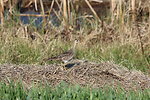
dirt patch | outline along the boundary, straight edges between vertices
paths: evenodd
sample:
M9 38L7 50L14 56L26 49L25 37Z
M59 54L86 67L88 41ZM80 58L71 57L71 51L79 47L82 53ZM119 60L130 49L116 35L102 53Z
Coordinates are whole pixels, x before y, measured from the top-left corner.
M62 66L54 64L50 65L39 66L33 65L14 65L8 64L0 65L0 81L3 81L7 83L11 80L15 80L14 81L18 80L22 80L22 81L25 86L26 87L30 88L31 84L36 83L43 83L47 82L52 85L56 85L63 81L73 84L79 84L83 86L85 86L87 85L95 88L100 87L106 86L111 86L115 87L120 86L126 89L126 90L131 89L135 89L133 90L140 89L145 89L150 88L150 78L148 75L144 75L142 72L134 70L129 70L126 68L122 66L117 65L110 62L96 63L89 62L85 61L86 62L80 62L73 67L67 69L66 67L65 70Z

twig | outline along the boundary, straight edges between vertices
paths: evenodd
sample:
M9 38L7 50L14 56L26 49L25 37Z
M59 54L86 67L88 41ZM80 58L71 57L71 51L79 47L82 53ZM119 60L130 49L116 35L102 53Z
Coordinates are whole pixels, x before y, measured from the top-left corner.
M37 14L16 14L16 16L27 16L40 17L48 17L49 15Z
M91 67L88 67L83 73L78 76L78 78L79 78L85 74L89 69Z
M146 61L148 65L150 65L149 61L146 56L145 54L144 45L142 41L142 37L141 34L138 23L136 20L136 27L139 39L140 43L141 52Z

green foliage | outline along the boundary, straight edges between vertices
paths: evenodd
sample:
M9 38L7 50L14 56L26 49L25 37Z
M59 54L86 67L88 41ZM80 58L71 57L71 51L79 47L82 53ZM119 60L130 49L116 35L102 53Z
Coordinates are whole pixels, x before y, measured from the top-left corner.
M0 100L136 100L149 100L150 98L150 92L149 90L139 91L128 91L128 92L120 88L116 89L115 89L108 87L96 89L91 89L88 87L84 87L84 88L77 85L75 86L71 86L63 82L59 85L54 88L53 88L48 85L44 86L44 87L40 85L41 86L33 86L31 89L27 90L24 88L20 82L16 83L16 84L12 82L6 85L6 84L1 82L0 85Z
M145 72L147 71L149 66L148 67L147 59L146 61L145 56L143 56L137 47L131 44L132 45L121 45L117 44L119 45L113 45L109 47L105 46L107 47L101 47L100 45L96 46L95 45L85 50L78 50L77 53L77 57L82 59L82 58L91 60L92 61L98 61L96 62L105 61L113 61L118 64L122 65L130 69L135 69L140 70ZM101 49L101 48L105 50L103 52Z
M134 25L129 19L124 22L124 9L119 16L119 20L115 19L111 23L111 16L104 17L104 23L99 23L94 17L90 17L90 18L72 13L70 13L74 15L70 18L70 23L73 27L73 32L71 33L71 37L75 38L77 37L83 39L83 42L88 42L92 41L93 44L78 46L76 54L76 58L99 62L104 61L113 61L118 64L120 64L131 69L137 69L142 71L147 72L149 67L150 62L150 58L149 54L150 54L149 46L145 46L145 56L141 52L141 48L139 45L138 38L136 34L137 30L133 27ZM58 62L48 61L44 61L44 59L57 55L62 52L68 50L71 46L72 43L64 41L60 38L62 34L61 33L70 31L66 29L63 25L56 27L50 24L45 27L44 26L37 29L31 25L22 25L20 22L18 17L14 17L13 20L6 21L3 27L0 27L0 63L26 64L40 64L49 63L47 64L56 63L60 63ZM143 36L143 42L144 44L144 37L149 43L147 34L148 34L149 30L144 21L142 24L140 25L141 29L145 33L145 37ZM98 32L98 36L94 37L87 40L83 38L91 34L97 34ZM80 28L75 29L77 23L75 19L78 19L79 23L78 23ZM35 38L33 41L30 36L34 32ZM110 43L109 40L113 40L113 37L115 40ZM98 39L93 43L94 38ZM123 42L127 42L124 45ZM133 37L129 37L133 35ZM125 40L122 42L120 41Z
M71 43L63 42L59 40L52 40L50 41L46 44L42 42L42 39L39 39L31 41L30 39L23 39L19 37L14 37L8 34L8 35L0 40L0 63L5 63L24 64L42 64L43 60L43 59L48 58L52 56L58 55L58 54L63 52L67 50L71 47ZM81 59L86 59L91 61L95 61L99 62L104 61L113 61L118 64L120 64L131 69L137 69L146 72L148 69L148 65L147 60L149 60L148 55L146 60L145 56L143 56L137 46L130 44L123 45L117 44L112 44L105 46L101 46L101 44L94 44L96 45L92 45L89 47L80 47L80 45L78 46L76 54L76 58ZM44 61L44 63L60 63L58 62ZM150 51L145 52L148 54L149 52Z

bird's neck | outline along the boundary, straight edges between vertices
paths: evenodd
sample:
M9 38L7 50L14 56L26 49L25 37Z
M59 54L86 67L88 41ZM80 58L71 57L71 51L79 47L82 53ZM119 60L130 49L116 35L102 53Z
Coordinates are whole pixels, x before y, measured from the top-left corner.
M73 49L73 52L75 52L76 44L76 42L75 42L72 49Z

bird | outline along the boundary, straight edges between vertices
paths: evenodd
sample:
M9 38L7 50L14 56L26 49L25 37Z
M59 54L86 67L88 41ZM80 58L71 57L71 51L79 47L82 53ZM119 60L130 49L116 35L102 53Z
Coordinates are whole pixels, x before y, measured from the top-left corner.
M62 53L58 55L47 59L47 61L55 61L53 60L57 61L61 61L65 64L66 64L72 60L74 58L75 54L75 50L76 46L79 41L77 40L75 40L74 43L73 47L67 51Z

